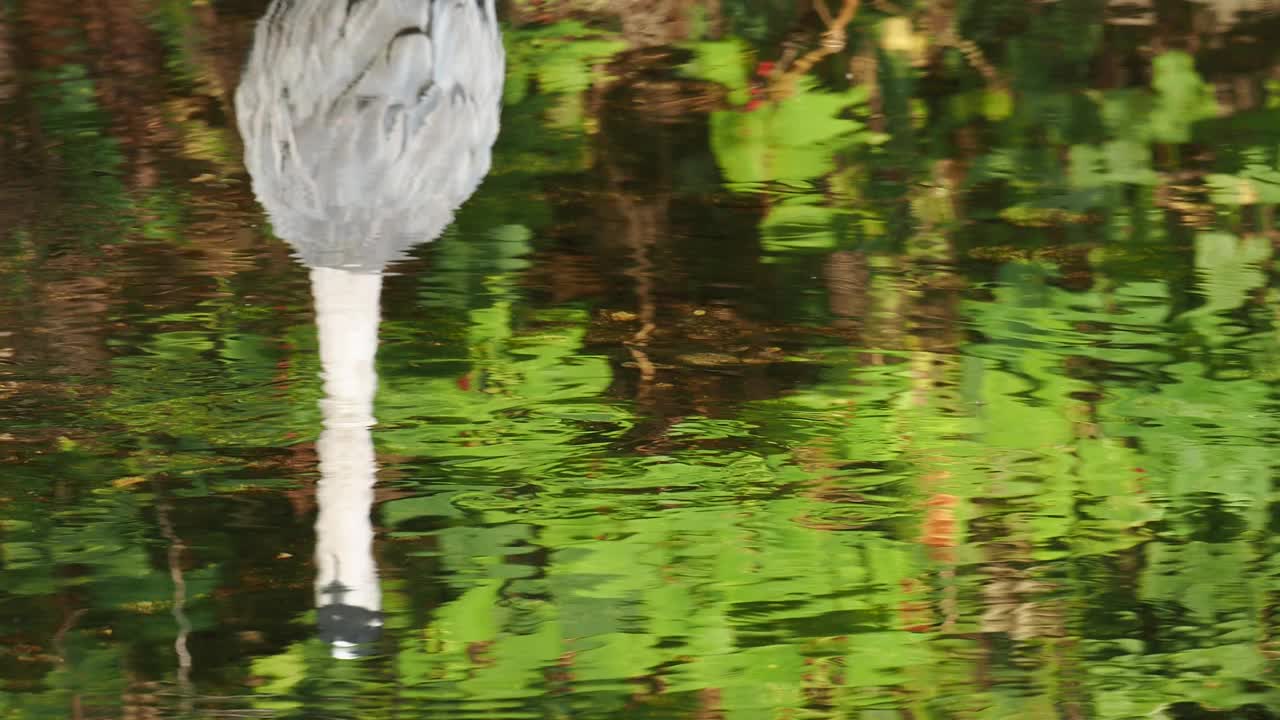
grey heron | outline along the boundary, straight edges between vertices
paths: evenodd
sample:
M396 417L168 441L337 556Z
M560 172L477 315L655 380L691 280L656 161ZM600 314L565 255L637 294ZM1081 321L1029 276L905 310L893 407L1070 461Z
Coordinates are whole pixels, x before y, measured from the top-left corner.
M376 466L371 434L382 269L416 244L435 239L451 223L454 212L475 190L490 168L491 148L497 137L504 72L504 50L492 0L274 0L257 26L252 51L236 93L237 116L255 194L267 212L276 235L290 243L301 262L310 267L324 381L323 428L317 445L321 475L318 491L316 599L322 632L338 657L349 656L379 633L381 604L370 517Z

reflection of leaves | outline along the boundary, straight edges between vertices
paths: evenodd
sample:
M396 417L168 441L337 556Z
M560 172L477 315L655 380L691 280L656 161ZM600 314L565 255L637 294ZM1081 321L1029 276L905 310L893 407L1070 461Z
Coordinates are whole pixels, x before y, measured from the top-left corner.
M1231 205L1275 204L1280 203L1280 171L1260 164L1249 164L1239 173L1234 175L1218 173L1206 175L1205 181L1210 190L1210 199L1216 205Z
M1262 262L1270 258L1272 252L1270 242L1262 236L1253 236L1238 238L1231 234L1220 233L1201 233L1197 235L1195 261L1201 284L1205 304L1196 310L1196 314L1210 314L1238 308L1244 302L1247 293L1263 285L1267 281L1260 267Z
M694 54L693 60L682 67L681 71L684 75L713 82L723 86L728 92L728 99L735 105L743 105L750 99L749 80L746 70L748 50L744 42L731 39L720 41L710 41L694 43L687 46Z
M1211 88L1200 77L1195 68L1194 60L1189 54L1179 51L1167 51L1155 57L1152 63L1152 85L1157 94L1157 99L1151 114L1150 130L1152 138L1158 142L1183 143L1190 141L1192 124L1199 120L1211 117L1217 112Z
M723 111L711 114L712 147L727 179L735 183L759 183L769 181L800 181L816 178L834 169L836 157L847 149L872 142L874 138L860 123L843 115L850 107L864 103L867 90L858 87L842 93L829 93L818 90L810 79L799 83L796 94L751 112Z
M254 674L265 680L255 691L259 696L254 705L265 709L284 710L296 708L300 703L284 697L305 678L307 668L301 645L293 645L285 652L255 659L252 664Z
M836 247L836 238L832 225L839 212L829 208L792 202L773 207L760 225L762 246L767 250L774 253L799 250L812 251L828 251Z
M124 159L117 140L104 132L110 120L98 105L94 81L83 65L65 65L42 74L44 81L37 85L32 104L43 132L56 140L56 152L65 166L62 177L72 197L79 202L70 207L70 219L76 222L76 233L92 242L116 242L119 234L107 229L120 221L118 216L128 209L129 202L118 174Z
M290 432L309 436L319 413L310 404L319 397L309 382L300 387L301 397L294 396L288 384L275 387L281 353L278 344L263 337L226 328L226 333L208 329L175 330L155 334L140 354L118 358L113 369L119 382L104 404L105 417L141 434L158 432L214 445L276 445ZM278 419L297 410L296 420L273 427L249 421L263 416L264 412ZM303 362L292 369L294 378L313 378L317 369L315 362ZM269 410L273 396L277 407Z
M593 66L593 61L603 60L626 47L625 43L608 34L590 29L579 23L564 22L541 28L520 30L504 33L508 58L505 103L515 105L524 99L529 90L529 81L537 80L541 90L557 93L576 93L589 88L597 72Z
M1233 611L1243 608L1248 610L1252 604L1248 582L1251 554L1238 544L1213 544L1194 542L1176 547L1166 543L1155 543L1148 549L1151 571L1142 576L1142 595L1156 601L1181 604L1191 611L1198 622L1208 629L1219 622L1228 620ZM1250 674L1246 668L1240 667L1246 675ZM1262 659L1255 655L1255 661Z

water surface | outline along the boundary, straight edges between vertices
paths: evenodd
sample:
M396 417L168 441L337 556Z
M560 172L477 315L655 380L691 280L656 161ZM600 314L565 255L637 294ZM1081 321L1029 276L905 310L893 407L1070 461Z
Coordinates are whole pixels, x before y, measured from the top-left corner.
M9 1L0 3L0 718L686 718L702 720L1276 718L1280 575L1275 444L1280 437L1280 301L1273 261L1280 182L1280 14L1266 2L835 2L821 12L791 1L510 2L502 11L507 77L491 171L439 238L389 266L382 280L370 505L329 503L353 522L370 518L379 629L342 653L325 634L317 533L325 393L312 275L258 203L237 124L236 91L265 0Z

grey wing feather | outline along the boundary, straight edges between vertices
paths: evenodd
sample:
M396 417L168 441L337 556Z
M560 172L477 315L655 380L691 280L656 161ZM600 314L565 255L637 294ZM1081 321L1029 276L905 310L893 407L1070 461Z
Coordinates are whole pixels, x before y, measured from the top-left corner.
M253 52L237 92L238 121L246 144L246 164L278 235L290 242L310 265L380 268L413 244L435 238L450 223L453 211L475 190L489 169L491 148L497 136L505 57L492 0L276 0L258 25Z

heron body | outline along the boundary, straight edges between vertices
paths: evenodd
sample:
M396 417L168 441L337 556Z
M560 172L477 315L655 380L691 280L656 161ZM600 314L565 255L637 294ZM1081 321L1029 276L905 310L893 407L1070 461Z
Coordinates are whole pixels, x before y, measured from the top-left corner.
M275 0L257 26L253 49L236 94L237 114L254 191L270 218L276 234L290 244L310 271L324 380L323 429L316 445L321 477L317 488L316 597L320 633L337 657L353 657L379 633L381 605L371 519L377 468L371 433L377 379L375 369L382 270L414 244L435 239L451 222L454 210L472 194L490 168L491 148L497 137L504 70L504 53L493 0Z
M504 53L493 0L276 0L259 22L251 55L236 95L238 123L246 145L245 159L257 196L269 214L275 233L292 245L305 265L377 271L415 244L434 239L450 224L454 210L474 191L490 167L491 148L497 136L504 71Z

